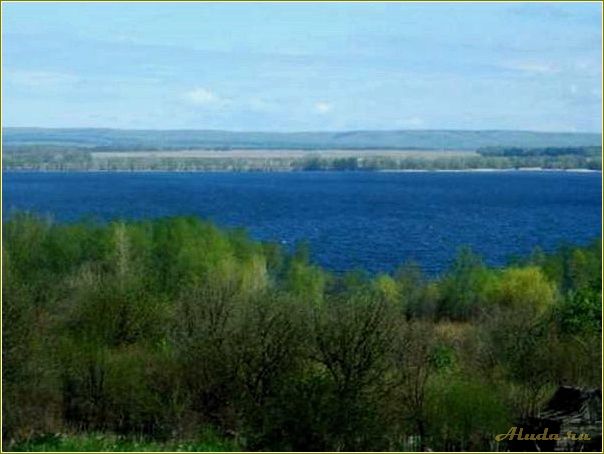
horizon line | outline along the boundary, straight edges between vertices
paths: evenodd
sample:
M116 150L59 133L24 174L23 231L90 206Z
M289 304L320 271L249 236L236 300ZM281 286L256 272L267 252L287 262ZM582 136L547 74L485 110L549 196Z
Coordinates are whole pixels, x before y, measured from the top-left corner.
M255 130L247 129L243 130L235 129L203 128L128 128L97 126L64 126L58 127L36 126L7 126L1 125L0 130L11 129L65 130L101 130L124 131L153 131L176 132L184 131L205 132L238 133L259 133L282 134L310 134L351 133L374 132L517 132L547 134L587 134L602 135L602 131L571 131L565 130L555 131L551 131L531 129L499 129L495 128L481 129L430 128L402 129L363 129L319 130L269 130L259 129Z

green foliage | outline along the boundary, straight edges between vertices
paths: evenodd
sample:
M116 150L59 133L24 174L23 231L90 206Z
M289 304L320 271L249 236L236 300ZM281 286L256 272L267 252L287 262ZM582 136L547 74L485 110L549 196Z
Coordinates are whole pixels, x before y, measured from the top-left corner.
M601 170L601 136L596 134L557 134L516 131L362 131L339 133L322 132L278 134L268 133L209 131L143 131L74 129L68 130L53 130L21 128L5 128L3 140L3 169L20 170L102 170L227 171L291 171L411 170L510 169L538 167L548 169L582 169ZM232 154L234 150L255 150L256 154L248 152ZM163 151L159 157L153 151ZM477 150L472 152L458 150Z
M446 374L435 378L430 384L428 402L427 419L434 448L445 451L491 450L495 434L504 433L510 426L512 419L497 390L473 377L462 377Z
M399 302L401 297L399 287L396 281L391 277L387 275L379 275L374 279L373 284L373 289L377 297L392 304L395 304Z
M18 452L34 451L51 452L97 452L101 451L114 452L151 452L156 451L179 452L219 452L238 451L242 449L233 442L218 436L212 429L205 429L197 439L175 442L160 442L142 437L120 436L92 432L84 435L72 434L45 434L19 443L13 446L12 450Z
M551 307L555 299L555 288L545 277L539 268L531 266L522 268L512 267L506 269L502 271L494 289L492 299L502 306L517 310L528 307L540 314Z
M3 441L5 450L295 450L490 449L489 440L509 420L534 414L559 382L596 387L600 381L601 242L582 248L565 247L553 255L538 254L500 270L487 268L471 251L462 251L446 275L429 281L416 266L407 264L391 276L352 272L338 277L311 263L309 248L302 246L289 255L275 245L254 243L242 230L226 231L193 217L131 222L57 224L20 213L3 226Z
M309 263L309 257L310 253L307 245L302 244L297 247L295 252L290 259L286 267L284 281L284 286L287 291L307 301L318 303L322 301L324 291L327 281L327 276L325 272L318 267Z
M573 248L569 246L563 246L557 253L548 256L540 255L534 256L530 262L540 267L550 281L555 282L559 285L561 291L577 290L584 287L589 288L597 292L602 289L601 270L602 244L600 238L589 244L587 247L580 248Z
M596 333L601 331L601 321L602 303L601 294L591 289L582 289L580 290L570 291L567 295L557 306L554 311L554 317L561 331L565 334L580 334L586 332Z
M576 146L574 147L555 147L533 148L511 147L488 147L480 148L476 151L484 156L601 156L603 148L595 146Z
M491 304L490 294L494 285L495 277L493 271L486 268L479 257L468 249L462 249L450 269L449 274L442 280L441 291L443 297L440 302L438 310L440 316L453 319L464 319L477 315Z

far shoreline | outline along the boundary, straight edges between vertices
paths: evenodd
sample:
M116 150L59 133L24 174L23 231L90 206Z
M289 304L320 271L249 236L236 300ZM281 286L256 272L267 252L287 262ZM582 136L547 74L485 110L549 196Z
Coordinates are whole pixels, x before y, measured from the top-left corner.
M500 168L452 169L375 169L339 170L328 169L320 170L278 169L252 169L244 170L222 169L213 170L209 169L176 170L172 169L27 169L3 168L2 173L176 173L292 173L407 173L473 173L522 172L526 173L533 172L540 172L553 173L557 172L566 173L602 173L602 169L567 168L569 169L557 168Z
M394 173L417 172L572 172L583 173L602 172L602 170L596 169L571 168L567 169L546 168L535 167L537 168L503 168L505 169L489 168L463 169L389 169L375 170L378 172Z

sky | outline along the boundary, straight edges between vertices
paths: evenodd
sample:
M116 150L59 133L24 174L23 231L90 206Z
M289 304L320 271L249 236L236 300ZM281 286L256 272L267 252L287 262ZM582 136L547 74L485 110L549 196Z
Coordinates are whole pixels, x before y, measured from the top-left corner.
M284 131L431 129L514 129L543 131L602 132L602 3L291 3L50 3L2 2L2 126L75 127L101 127L135 129L202 129Z

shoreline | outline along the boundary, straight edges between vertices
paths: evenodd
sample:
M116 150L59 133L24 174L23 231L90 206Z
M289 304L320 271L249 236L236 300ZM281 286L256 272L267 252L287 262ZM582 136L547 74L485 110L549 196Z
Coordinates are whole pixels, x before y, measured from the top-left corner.
M508 172L560 172L583 173L602 173L601 169L570 168L566 169L560 168L539 168L501 168L449 169L368 169L346 170L333 170L329 169L323 170L274 169L250 169L246 170L216 169L217 170L205 169L177 170L171 169L38 169L34 168L30 169L22 169L6 168L2 169L2 173L117 173L485 173Z
M501 169L493 168L459 169L393 169L375 170L378 172L395 173L418 172L570 172L585 173L602 172L602 170L594 169L572 168L567 169L545 168L535 167L537 168L505 168Z

